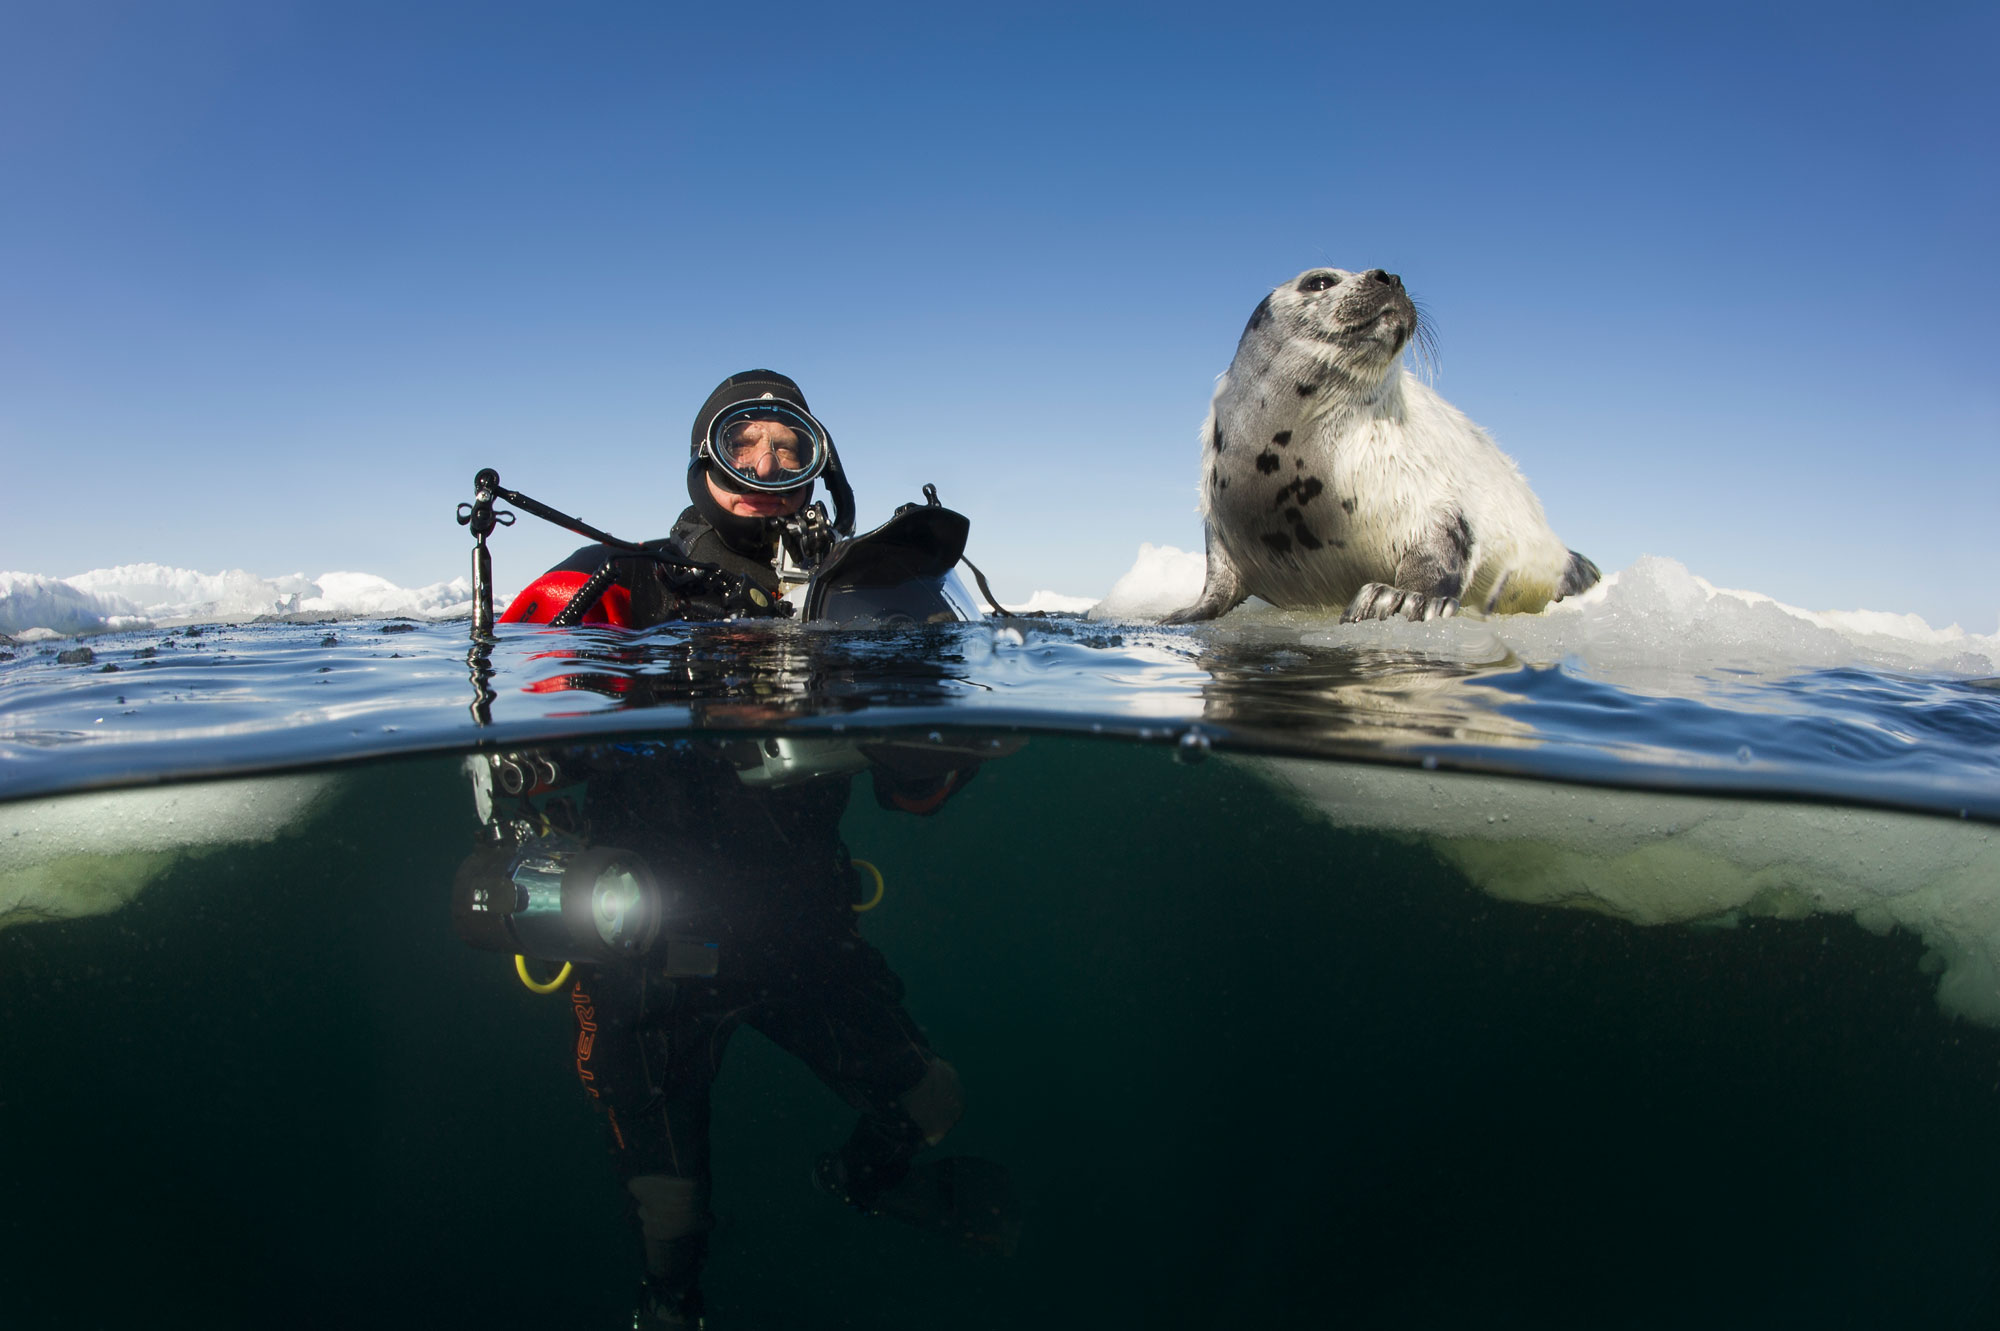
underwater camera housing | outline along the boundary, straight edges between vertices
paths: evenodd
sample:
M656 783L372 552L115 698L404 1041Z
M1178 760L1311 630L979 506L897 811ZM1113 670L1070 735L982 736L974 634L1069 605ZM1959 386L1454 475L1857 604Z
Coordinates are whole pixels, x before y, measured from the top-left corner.
M673 897L641 856L612 847L589 847L563 838L542 838L521 847L483 846L462 862L454 879L452 906L454 932L472 947L553 962L598 962L647 956L662 959L668 975L705 976L716 974L716 944L664 933Z
M800 618L840 626L899 627L913 625L975 621L984 617L955 574L969 536L969 518L938 503L934 488L926 486L926 503L904 505L882 526L836 544L813 574L804 595Z

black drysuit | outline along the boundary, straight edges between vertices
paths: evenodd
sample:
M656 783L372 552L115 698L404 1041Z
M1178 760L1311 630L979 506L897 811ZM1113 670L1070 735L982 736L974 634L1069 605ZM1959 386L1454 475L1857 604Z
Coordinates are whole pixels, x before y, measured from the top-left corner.
M956 1073L935 1052L902 1006L903 984L857 929L857 873L838 834L851 779L843 775L772 787L746 786L722 744L691 738L592 747L564 761L588 780L583 812L592 842L640 854L672 894L665 929L674 936L713 945L713 975L668 976L661 948L640 963L579 966L570 997L578 1024L571 1056L578 1077L604 1119L616 1171L630 1194L655 1299L698 1312L697 1285L711 1227L709 1159L710 1091L732 1033L746 1023L798 1058L862 1116L836 1158L838 1189L857 1205L902 1180L915 1153L944 1136L961 1109ZM726 546L692 507L675 527L674 543L684 552L771 585L771 567ZM878 797L928 813L970 770L939 779L877 773ZM621 578L631 611L666 608L643 561L633 561ZM589 547L558 567L577 571L602 563L602 547ZM508 618L547 620L562 607L544 603Z

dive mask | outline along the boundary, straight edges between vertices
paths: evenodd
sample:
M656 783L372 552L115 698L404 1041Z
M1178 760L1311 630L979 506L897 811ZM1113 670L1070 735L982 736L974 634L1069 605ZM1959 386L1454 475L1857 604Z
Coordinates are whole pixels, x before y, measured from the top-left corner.
M831 448L826 430L810 413L792 404L768 397L731 404L716 414L697 454L705 459L718 483L731 490L771 493L790 491L814 481L826 467Z

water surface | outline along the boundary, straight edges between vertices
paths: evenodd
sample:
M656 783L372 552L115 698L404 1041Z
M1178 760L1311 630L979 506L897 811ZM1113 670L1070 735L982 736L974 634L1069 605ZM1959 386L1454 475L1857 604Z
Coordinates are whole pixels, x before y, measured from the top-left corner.
M1790 1327L1993 1324L2000 1235L2000 851L1993 749L2000 699L1974 676L1860 666L1680 673L1657 688L1583 658L1528 659L1475 638L1354 640L1280 619L1216 633L1060 621L895 634L723 629L511 634L473 654L460 626L358 621L99 636L84 664L29 650L0 665L0 1133L17 1147L0 1238L0 1289L11 1326L99 1325L101 1308L141 1308L162 1326L619 1326L637 1273L598 1127L569 1071L570 1013L451 932L451 879L481 835L462 757L535 745L997 744L976 777L932 818L886 811L856 776L840 833L888 882L862 928L907 983L909 1008L965 1078L970 1108L947 1145L1011 1167L1027 1223L1012 1260L961 1253L931 1235L849 1213L812 1188L812 1160L844 1135L850 1113L793 1060L744 1033L716 1090L711 1325L727 1327L1309 1326Z

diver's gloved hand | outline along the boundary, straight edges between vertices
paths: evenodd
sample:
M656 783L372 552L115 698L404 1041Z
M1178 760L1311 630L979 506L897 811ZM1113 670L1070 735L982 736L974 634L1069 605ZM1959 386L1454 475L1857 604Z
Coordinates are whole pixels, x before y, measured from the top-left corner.
M923 815L933 814L979 772L983 756L1002 756L1018 750L1019 744L1004 744L985 734L954 734L950 743L939 742L939 736L924 744L890 741L861 745L861 752L870 760L874 794L880 807Z
M876 766L872 773L872 786L878 805L883 808L926 816L936 813L948 799L979 771L978 761L967 761L940 771L898 771L883 765Z
M696 621L717 621L749 617L774 617L791 615L793 608L789 602L775 600L750 580L722 570L705 571L673 565L657 565L660 579L679 604L674 618Z
M838 533L830 523L823 503L816 501L782 525L782 537L789 552L802 568L813 569L824 561L838 538Z
M1002 1164L970 1156L950 1156L914 1163L900 1181L865 1198L852 1195L840 1155L829 1153L818 1160L814 1179L822 1189L864 1214L887 1216L949 1237L966 1247L1003 1256L1014 1256L1022 1226L1019 1204L1012 1190L1009 1172Z

